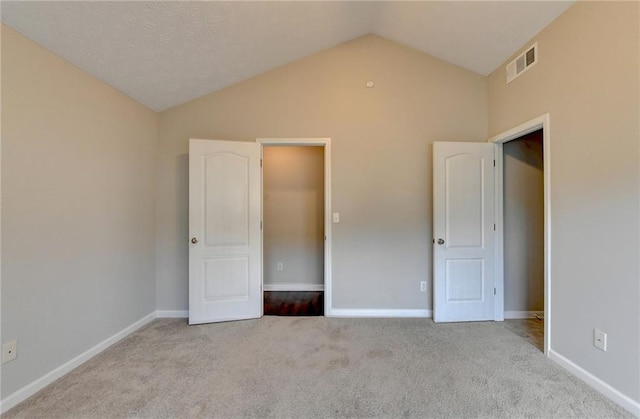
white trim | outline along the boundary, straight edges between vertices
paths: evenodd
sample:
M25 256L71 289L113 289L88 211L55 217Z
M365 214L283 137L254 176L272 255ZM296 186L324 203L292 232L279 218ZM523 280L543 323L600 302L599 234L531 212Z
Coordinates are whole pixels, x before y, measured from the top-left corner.
M263 145L272 146L325 146L326 144L330 144L330 138L325 138L257 138L255 141Z
M427 309L350 309L334 309L331 312L330 317L366 318L430 318L432 315L432 311Z
M187 310L157 310L156 313L156 318L188 318L189 316L189 311Z
M543 132L544 221L544 352L548 357L551 344L551 278L551 172L550 115L547 113L491 138L487 141L494 143L496 147L496 193L495 197L496 239L496 276L495 280L496 292L496 299L495 318L499 321L504 319L504 232L503 201L503 144L542 128Z
M333 311L332 306L332 270L331 247L331 214L332 210L331 201L331 138L257 138L256 141L264 146L266 145L303 146L324 146L324 171L325 181L324 188L325 206L324 210L325 214L325 238L326 236L324 251L324 308L325 316L331 316Z
M536 316L543 317L544 315L544 311L504 311L504 319L529 319L536 318Z
M157 317L155 311L118 332L67 362L18 390L1 401L0 412L4 413L26 399L39 391L59 378L65 375L119 341L152 321Z
M640 402L635 400L621 392L597 377L582 368L554 350L550 349L549 354L549 358L599 392L603 395L629 412L636 417L640 417Z
M550 114L548 113L526 122L516 127L499 134L489 139L488 142L499 144L507 142L518 138L535 131L541 128L545 129L549 126Z
M274 283L272 284L264 284L264 291L290 291L311 292L324 291L324 284L317 284L295 283Z
M503 170L503 146L501 144L495 146L494 158L495 162L495 183L494 187L495 193L494 203L495 221L495 277L494 286L496 291L496 295L494 300L495 308L495 312L494 316L496 321L502 321L505 319L504 312L504 238L503 205L504 193Z
M2 248L1 241L2 243L1 222L0 224L0 302L2 301L2 274L1 276L2 268L2 254L1 250ZM0 134L0 215L2 212L2 198L1 200L2 194L1 188L2 182L1 176L2 170L1 166L2 158L2 137ZM0 396L2 393L2 367L0 364ZM0 337L4 338L5 337L2 333L2 326L0 321ZM0 402L0 413L2 413L1 406L1 399ZM0 115L1 113L1 100L0 102ZM2 312L0 303L0 314ZM1 57L0 60L1 63Z

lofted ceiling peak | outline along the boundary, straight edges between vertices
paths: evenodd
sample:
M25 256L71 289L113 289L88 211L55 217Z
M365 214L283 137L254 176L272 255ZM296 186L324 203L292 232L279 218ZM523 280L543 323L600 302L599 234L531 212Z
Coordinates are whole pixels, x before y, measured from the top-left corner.
M540 30L574 2L516 1L439 1L407 2L315 1L282 2L278 1L188 1L150 2L128 1L111 2L1 1L2 22L77 66L154 110L161 111L223 88L282 65L369 33L376 34L484 75L492 71Z

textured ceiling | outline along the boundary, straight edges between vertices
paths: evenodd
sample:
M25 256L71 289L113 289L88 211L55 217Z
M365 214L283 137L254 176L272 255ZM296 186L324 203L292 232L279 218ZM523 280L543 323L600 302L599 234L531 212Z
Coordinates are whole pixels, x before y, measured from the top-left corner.
M2 22L86 71L154 110L161 111L228 86L276 67L368 33L374 33L482 74L487 75L545 26L572 4L572 2L544 1L493 1L365 2L343 1L313 2L309 1L289 2L208 2L182 1L160 2L103 2L87 1L65 2L1 2Z

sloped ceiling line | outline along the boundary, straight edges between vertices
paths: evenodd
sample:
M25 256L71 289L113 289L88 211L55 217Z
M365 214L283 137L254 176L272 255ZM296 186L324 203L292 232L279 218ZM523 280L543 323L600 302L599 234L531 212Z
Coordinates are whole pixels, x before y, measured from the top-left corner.
M498 1L358 2L354 1L244 2L177 2L99 2L89 1L67 2L38 2L2 1L2 22L89 73L158 112L218 90L282 65L369 33L376 34L484 75L490 73L528 40L570 6L573 2Z

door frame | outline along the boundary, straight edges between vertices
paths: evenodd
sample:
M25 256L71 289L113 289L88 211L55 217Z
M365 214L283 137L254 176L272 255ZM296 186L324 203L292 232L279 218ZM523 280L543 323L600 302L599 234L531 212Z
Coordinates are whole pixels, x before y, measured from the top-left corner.
M544 219L544 345L543 349L545 356L549 357L549 351L551 343L550 335L551 323L551 208L551 181L550 115L547 113L486 140L496 146L495 158L496 162L495 181L495 194L496 246L496 259L495 284L496 288L495 311L495 321L504 321L504 192L503 187L504 178L503 145L508 142L540 129L543 129L543 145Z
M257 138L256 140L261 146L261 157L262 159L264 146L316 146L323 147L324 153L324 224L325 232L324 255L324 317L332 316L332 311L331 254L331 138ZM261 252L261 264L263 272L261 276L262 289L264 289L264 229L262 229ZM262 180L261 189L261 196L264 197L263 184ZM261 219L263 219L263 202L261 208Z

